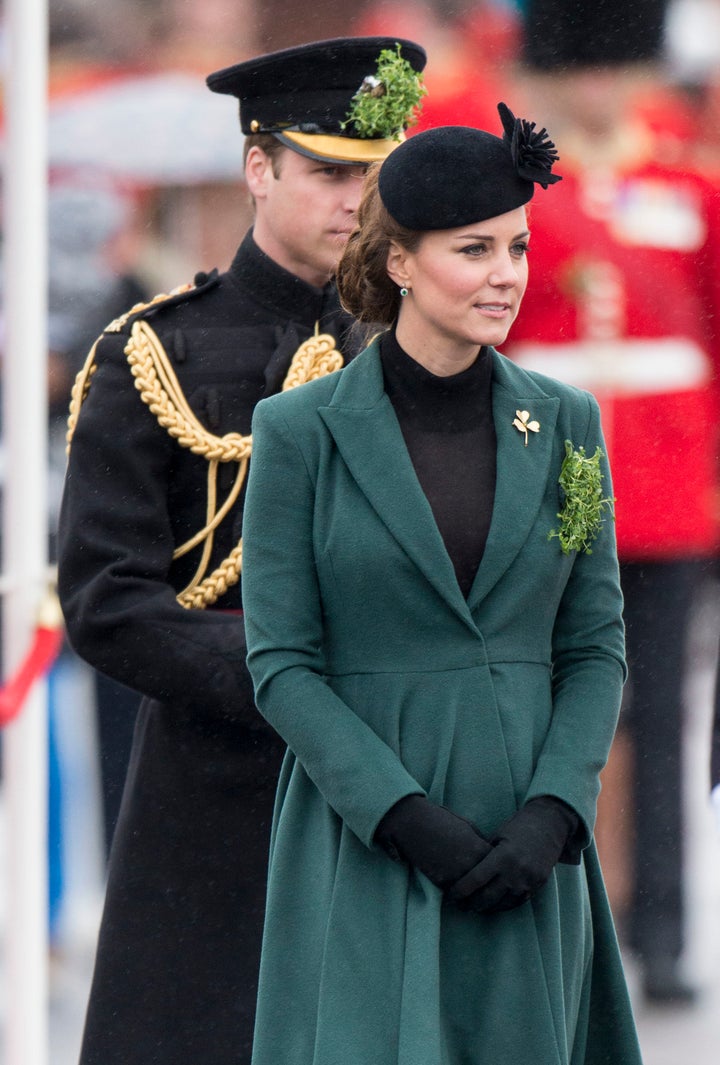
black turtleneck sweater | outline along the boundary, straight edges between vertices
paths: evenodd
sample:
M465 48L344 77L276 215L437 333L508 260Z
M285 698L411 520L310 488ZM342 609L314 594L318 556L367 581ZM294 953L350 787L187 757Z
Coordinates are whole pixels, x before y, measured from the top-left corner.
M496 438L491 405L492 358L488 349L483 348L475 362L461 373L445 377L434 375L405 353L399 345L393 330L383 335L379 344L386 391L393 405L416 474L429 503L452 563L463 595L467 597L483 554L492 515L496 473Z

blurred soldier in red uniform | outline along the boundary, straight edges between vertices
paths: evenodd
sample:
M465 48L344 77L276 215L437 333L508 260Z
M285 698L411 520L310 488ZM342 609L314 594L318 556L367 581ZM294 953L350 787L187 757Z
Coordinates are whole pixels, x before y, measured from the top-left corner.
M629 98L646 61L656 58L662 35L663 3L647 0L630 7L607 0L584 6L570 0L546 0L528 5L525 50L534 102L563 147L561 195L535 198L530 223L538 249L531 259L534 282L504 353L524 365L590 390L600 401L613 474L630 677L620 728L632 751L633 871L626 931L629 945L638 953L645 998L658 1003L688 1004L696 995L679 970L684 928L682 773L682 704L686 638L694 587L718 546L718 364L720 299L720 190L686 167L663 162L647 129L633 122ZM605 822L601 834L617 843L618 825Z

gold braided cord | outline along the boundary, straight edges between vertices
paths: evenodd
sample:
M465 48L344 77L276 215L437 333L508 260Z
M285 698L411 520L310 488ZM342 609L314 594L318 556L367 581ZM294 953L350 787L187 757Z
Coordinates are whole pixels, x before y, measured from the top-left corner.
M238 466L234 484L222 507L214 513L214 517L210 517L211 505L211 470L208 471L208 516L206 528L200 531L174 551L173 558L176 559L189 552L203 540L207 531L213 532L222 522L239 496L247 471L248 459L244 458Z
M281 391L287 391L299 385L324 376L341 368L343 364L343 357L335 348L335 340L330 334L321 334L317 333L302 343L293 357Z
M206 526L173 553L173 560L187 553L193 546L202 542L203 549L193 577L180 596L190 592L200 584L207 570L210 560L214 538L214 531L217 523L213 520L217 517L216 508L217 486L217 460L209 460L207 479L208 479L206 513Z
M342 355L335 349L335 339L328 334L319 334L316 326L316 334L301 344L294 355L281 390L286 391L297 386L335 371L343 365ZM202 609L212 604L240 579L242 564L242 539L228 556L212 573L200 580L201 566L191 582L177 597L179 603L186 608ZM249 449L238 473L233 491L237 488L233 500L237 497L245 477L251 446L251 437L244 437ZM197 543L206 530L201 530L193 539L193 545ZM183 550L187 545L183 545L178 551Z
M211 554L215 531L227 515L239 496L246 478L252 443L252 437L230 432L220 437L209 432L199 421L188 404L170 361L158 336L146 321L140 319L133 323L125 352L140 397L162 426L180 445L208 460L206 524L173 552L173 559L181 557L202 543L202 554L192 580L176 597L182 607L201 609L211 605L239 580L242 563L242 540L212 573L205 575ZM342 355L336 350L334 338L328 334L320 334L316 325L316 334L300 345L292 360L282 387L283 392L335 371L343 365ZM69 450L81 407L90 389L99 338L95 342L73 386L68 420L67 445ZM158 295L147 303L139 303L107 326L103 333L119 332L132 316L177 294L191 290L193 285L184 285L167 294ZM238 468L232 488L221 506L217 508L217 475L219 462L238 462Z
M96 370L95 361L96 348L101 337L98 337L92 346L83 366L76 376L71 392L71 397L69 409L66 436L66 452L69 452L70 446L76 426L81 406L89 391L92 376Z
M119 332L130 317L172 297L191 290L194 286L188 283L174 289L168 294L158 294L149 301L135 304L126 312L109 323L93 344L82 368L77 375L72 388L68 417L66 436L66 451L69 452L80 409L89 391L91 378L96 369L95 360L97 347L104 334Z
M228 590L238 582L242 566L242 539L237 544L228 557L207 577L194 588L188 587L176 597L179 604L187 609L203 609L210 606Z
M193 579L176 597L184 608L202 609L211 605L239 580L242 564L242 539L213 573L205 575L211 554L215 531L230 511L241 491L246 477L252 444L252 437L232 432L220 437L209 432L199 421L188 404L170 361L158 336L147 322L141 319L133 323L125 352L140 397L162 426L180 445L208 460L206 524L173 552L173 558L178 559L202 543L203 551ZM316 334L301 344L293 357L282 387L283 392L332 372L344 365L342 355L336 350L334 338L328 334L320 334L316 325ZM95 342L73 386L68 421L67 441L69 450L81 407L90 389L99 337ZM238 462L238 468L232 488L221 506L217 507L217 465L224 462ZM132 316L169 298L167 294L160 294L148 303L138 304L111 323L103 332L119 332ZM171 296L190 290L194 286L186 285L172 291Z
M228 511L241 490L251 449L251 437L233 433L220 437L209 432L197 419L187 401L165 350L157 335L147 322L140 320L133 324L125 352L141 398L155 416L158 422L183 447L207 459L209 464L206 523L194 536L176 549L172 558L180 557L199 544L203 542L202 556L191 581L176 597L184 607L211 605L221 593L219 589L238 582L239 572L233 573L226 560L216 571L206 576L216 527ZM240 467L230 495L219 512L216 508L218 462L238 462Z
M143 319L133 324L125 352L141 398L155 416L159 424L184 447L210 461L214 459L220 462L239 461L251 454L251 437L232 432L220 438L208 431L197 419L186 400L166 352L152 327Z

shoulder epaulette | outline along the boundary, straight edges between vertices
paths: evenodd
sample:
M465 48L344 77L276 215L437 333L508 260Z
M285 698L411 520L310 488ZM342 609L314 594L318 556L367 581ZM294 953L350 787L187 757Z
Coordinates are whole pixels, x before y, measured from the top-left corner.
M196 274L192 283L186 283L173 289L170 293L158 294L148 301L138 303L108 324L92 345L83 367L77 375L72 390L68 420L67 443L69 449L81 405L87 395L92 377L96 369L95 360L96 350L104 335L121 333L129 325L131 329L134 322L152 316L157 310L169 307L194 298L219 284L219 272L215 267L210 273L200 272Z
M102 333L117 333L122 331L125 326L141 318L149 318L160 310L185 302L205 293L219 284L219 270L215 267L210 273L200 272L196 274L192 283L187 283L176 288L167 293L158 294L148 301L136 304L123 314L108 324Z

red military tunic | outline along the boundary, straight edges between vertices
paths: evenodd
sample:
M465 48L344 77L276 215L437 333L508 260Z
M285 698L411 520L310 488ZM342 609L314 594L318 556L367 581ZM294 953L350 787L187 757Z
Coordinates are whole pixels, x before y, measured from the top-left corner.
M591 390L600 402L614 479L619 555L626 562L712 555L718 542L718 357L720 350L720 190L698 174L659 161L646 153L630 167L583 172L563 159L563 181L553 196L537 195L529 212L531 233L531 281L521 311L503 351L520 364Z

